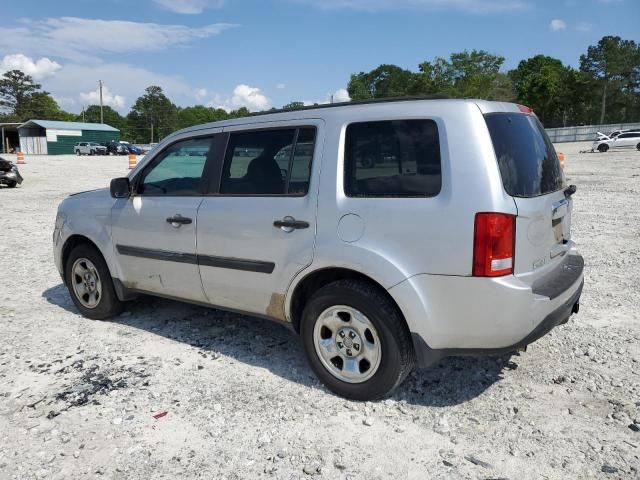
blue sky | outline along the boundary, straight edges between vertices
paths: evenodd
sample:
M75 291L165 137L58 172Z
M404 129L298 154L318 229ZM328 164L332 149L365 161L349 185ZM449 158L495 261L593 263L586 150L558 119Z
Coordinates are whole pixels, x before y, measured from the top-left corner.
M18 67L33 75L67 110L79 112L85 104L97 103L97 81L105 81L105 102L124 113L149 84L160 84L175 103L186 106L198 103L230 109L246 106L252 110L284 105L290 101L325 102L331 94L343 100L350 74L372 69L384 62L415 70L420 62L466 49L483 49L506 56L505 69L514 68L520 60L542 52L577 67L579 55L606 34L640 41L640 0L98 0L3 0L0 34L0 72Z

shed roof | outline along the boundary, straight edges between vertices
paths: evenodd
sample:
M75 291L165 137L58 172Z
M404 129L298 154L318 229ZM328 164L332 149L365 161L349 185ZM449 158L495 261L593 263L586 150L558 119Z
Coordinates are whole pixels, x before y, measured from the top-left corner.
M32 119L20 125L20 128L27 127L35 125L47 129L76 130L105 131L119 131L119 130L106 124L95 123L73 122L42 120Z

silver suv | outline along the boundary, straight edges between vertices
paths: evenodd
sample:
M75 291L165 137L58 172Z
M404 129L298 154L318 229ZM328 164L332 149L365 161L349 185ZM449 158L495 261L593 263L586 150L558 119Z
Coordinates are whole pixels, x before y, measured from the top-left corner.
M426 368L445 356L510 352L532 343L577 312L583 284L583 261L570 238L573 186L567 186L554 148L531 110L514 104L466 100L408 100L332 106L254 116L193 127L173 134L150 152L128 177L113 179L110 188L70 196L60 205L53 235L55 262L77 308L88 318L105 319L115 316L138 294L149 294L241 312L286 323L301 336L311 367L330 390L351 399L375 399L389 394L416 365Z
M80 142L74 145L74 153L79 156L84 154L85 155L106 155L107 151L107 147L99 144L95 142Z

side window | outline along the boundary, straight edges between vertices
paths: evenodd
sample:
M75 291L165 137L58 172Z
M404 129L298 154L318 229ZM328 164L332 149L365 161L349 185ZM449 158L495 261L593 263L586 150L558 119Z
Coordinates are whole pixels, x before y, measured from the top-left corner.
M220 189L220 193L230 195L305 195L308 191L316 133L315 128L300 128L236 133L232 133L228 144Z
M213 137L204 137L177 142L169 146L156 157L151 164L143 173L137 192L142 195L171 195L176 196L195 195L201 193L201 183L203 171L209 152Z
M397 121L386 121L355 123L348 126L346 132L344 189L347 196L354 197L434 197L441 191L441 163L438 131L436 123L431 120L399 120Z

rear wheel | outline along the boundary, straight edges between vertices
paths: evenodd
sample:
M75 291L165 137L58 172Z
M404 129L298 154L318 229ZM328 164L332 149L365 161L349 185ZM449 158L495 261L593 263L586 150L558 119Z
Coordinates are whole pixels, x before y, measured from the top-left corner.
M639 152L640 150L640 143L638 143L636 147Z
M598 151L601 153L605 153L609 150L609 146L606 144L602 144L598 146Z
M381 288L359 280L341 280L322 287L314 294L305 306L301 323L301 335L308 359L313 370L324 384L336 394L353 400L372 400L386 396L402 383L413 367L415 360L410 334L402 316L395 305Z
M16 188L17 184L17 182L8 182L7 185L8 188Z
M111 318L122 311L124 304L117 298L109 270L101 254L93 246L82 244L73 249L69 255L65 267L65 279L73 301L84 317L101 320Z

